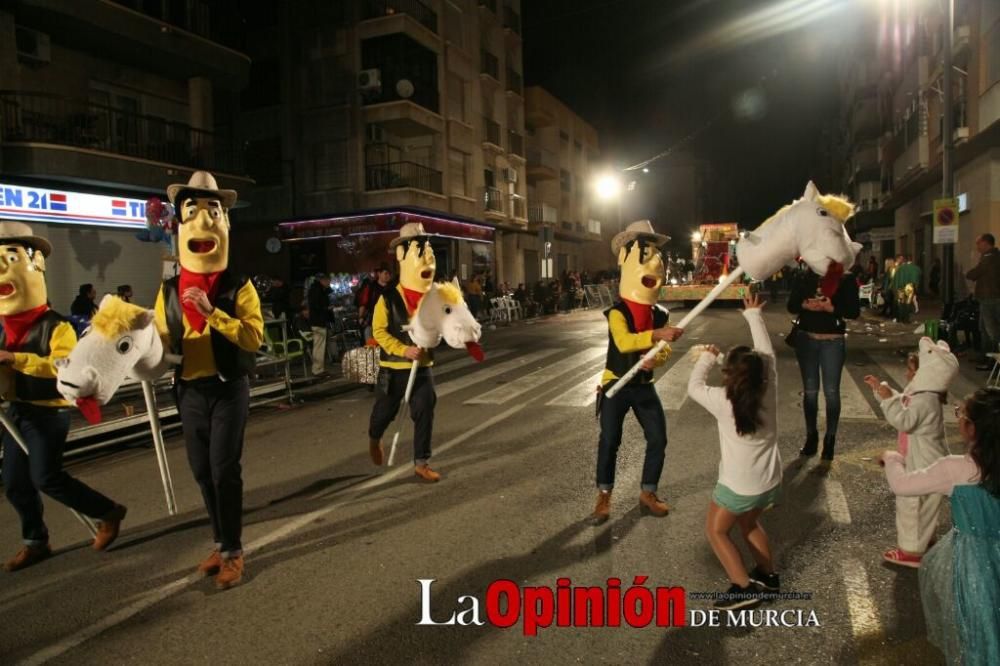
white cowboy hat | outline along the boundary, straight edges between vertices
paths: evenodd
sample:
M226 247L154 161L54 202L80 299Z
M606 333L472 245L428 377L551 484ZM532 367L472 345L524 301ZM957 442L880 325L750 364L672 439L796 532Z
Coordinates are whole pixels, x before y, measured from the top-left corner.
M669 236L662 234L656 233L650 220L646 219L630 223L625 230L615 235L612 240L611 245L613 254L618 255L621 248L634 240L641 238L652 243L657 247L660 247L670 240Z
M426 233L421 223L406 223L401 227L399 237L392 239L389 244L389 252L393 251L395 247L403 243L407 243L411 240L418 237L426 237L431 235Z
M42 252L43 256L48 257L51 253L52 247L49 241L43 237L37 236L31 226L22 222L16 221L0 221L0 244L7 243L13 241L19 242L34 248Z
M170 184L166 190L169 201L176 206L175 198L181 190L191 190L197 193L209 195L210 198L218 198L223 208L230 209L237 200L237 191L228 189L219 190L216 180L212 174L206 171L194 171L187 184Z

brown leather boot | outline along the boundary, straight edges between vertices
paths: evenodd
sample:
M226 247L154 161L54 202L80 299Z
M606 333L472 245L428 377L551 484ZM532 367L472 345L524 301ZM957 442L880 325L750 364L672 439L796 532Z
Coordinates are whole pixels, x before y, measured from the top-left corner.
M121 505L116 505L114 509L101 519L98 529L98 532L93 541L93 548L98 551L105 551L115 540L119 534L121 522L123 521L127 513L127 508Z
M205 576L209 576L217 574L221 568L223 562L219 549L215 549L209 556L198 565L197 571Z
M227 558L222 560L220 571L215 578L215 584L218 589L223 590L228 589L239 584L242 580L244 568L244 561L242 555L231 558Z
M639 501L641 513L645 515L651 515L661 517L666 516L669 512L669 506L664 502L660 500L654 492L646 491L642 491L639 497Z
M423 465L417 465L414 467L414 471L417 476L426 481L432 483L437 482L441 479L441 475L429 467L430 466L425 464Z
M379 466L383 465L384 455L384 451L381 439L370 439L369 448L371 459L374 465Z
M589 518L589 523L595 526L600 525L607 521L610 516L610 511L611 491L603 491L599 491L595 509Z
M49 544L39 546L25 546L14 556L4 563L3 569L8 572L14 572L38 563L53 555Z

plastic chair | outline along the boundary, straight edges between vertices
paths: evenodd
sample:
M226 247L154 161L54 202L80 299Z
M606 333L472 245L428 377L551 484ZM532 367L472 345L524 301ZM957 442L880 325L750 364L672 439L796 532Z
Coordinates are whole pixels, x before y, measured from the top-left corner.
M284 342L274 339L269 330L269 326L264 326L264 347L274 355L287 358L290 362L296 358L300 358L302 362L304 373L308 375L307 361L303 341L296 338L292 338L288 339Z
M873 302L874 282L870 282L859 287L859 301L867 301L869 309L873 308Z

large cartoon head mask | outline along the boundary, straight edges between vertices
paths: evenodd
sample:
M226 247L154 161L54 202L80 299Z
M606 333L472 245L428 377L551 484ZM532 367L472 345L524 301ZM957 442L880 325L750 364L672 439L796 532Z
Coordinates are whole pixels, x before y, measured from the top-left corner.
M44 305L48 299L44 274L45 268L45 258L51 251L51 246L46 239L35 236L32 230L28 225L18 222L1 222L0 227L0 316L17 314Z
M629 225L626 230L616 235L612 241L612 250L617 254L620 271L619 294L622 298L633 302L652 305L658 301L660 287L664 284L665 272L663 258L659 248L670 239L666 236L655 232L649 220L643 220Z
M194 173L187 185L172 185L167 189L168 195L175 207L180 224L178 229L179 261L184 269L197 273L212 273L225 270L228 266L229 228L228 210L236 200L236 192L232 190L219 190L214 177L206 172L199 171Z
M434 252L428 237L420 223L408 223L402 227L399 237L390 242L390 251L394 252L399 265L400 284L405 288L423 293L427 293L433 283L436 269L436 262Z

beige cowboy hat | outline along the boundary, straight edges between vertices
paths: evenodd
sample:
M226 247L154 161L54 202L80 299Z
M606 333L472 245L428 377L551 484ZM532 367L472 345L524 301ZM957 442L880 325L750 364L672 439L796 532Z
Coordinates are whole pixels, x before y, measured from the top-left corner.
M391 252L400 244L407 243L411 240L417 237L422 237L431 236L424 229L421 223L406 223L401 227L399 236L390 241L388 250Z
M207 171L195 171L186 184L175 183L168 186L166 191L169 201L176 206L175 198L181 190L192 190L199 194L203 193L219 200L223 208L230 209L237 200L237 191L228 189L219 189L215 177Z
M670 240L669 236L662 234L656 233L650 220L646 219L630 223L625 230L615 235L612 240L611 247L614 254L618 256L620 249L632 241L641 238L649 241L657 247L660 247Z
M48 257L51 253L52 247L49 241L43 237L37 236L31 226L22 222L14 221L0 221L0 244L6 243L14 241L30 246L42 252L43 256Z

